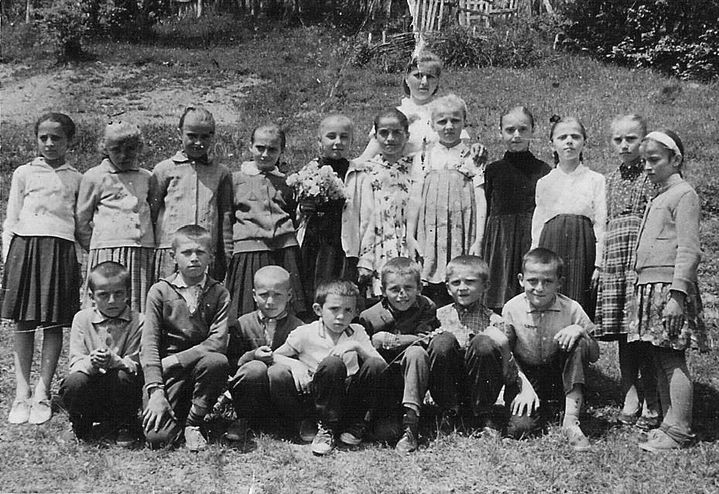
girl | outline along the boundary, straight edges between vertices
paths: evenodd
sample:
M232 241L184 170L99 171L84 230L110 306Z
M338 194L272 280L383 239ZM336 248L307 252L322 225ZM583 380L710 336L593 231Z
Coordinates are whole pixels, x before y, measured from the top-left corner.
M507 149L502 159L487 165L484 176L488 218L484 236L483 251L490 270L492 282L488 288L486 305L499 313L505 303L520 292L521 288L517 281L517 273L522 272L522 258L531 247L531 221L535 206L535 192L537 181L551 171L551 167L534 156L529 149L530 142L534 139L534 117L526 107L520 106L511 109L500 117L500 135Z
M39 118L34 127L39 156L29 163L18 167L13 174L9 193L6 219L3 226L4 295L0 314L2 318L11 319L17 323L14 338L14 360L16 379L16 393L8 418L10 424L42 424L52 417L50 401L51 384L62 346L62 326L69 326L79 307L80 274L75 247L76 227L74 212L82 175L72 166L66 163L66 152L75 135L75 124L66 114L48 113ZM40 375L31 400L30 375L33 357L35 330L38 326L44 329Z
M423 258L422 281L427 284L425 294L440 306L452 302L445 287L446 275L445 268L451 259L460 255L479 254L485 221L486 203L483 187L483 166L486 160L486 150L480 144L471 147L461 140L461 134L466 122L466 105L463 100L453 94L434 100L431 107L433 129L438 135L439 141L430 146L425 153L417 155L417 168L422 171L413 191L409 231L410 255L416 254Z
M648 134L642 141L640 149L645 171L650 181L659 187L658 193L651 202L640 227L636 253L637 281L628 341L644 341L652 343L652 354L656 368L660 401L664 416L661 426L650 434L648 441L640 444L641 449L656 452L687 446L694 437L691 431L693 389L684 351L694 342L702 349L707 349L706 332L701 316L701 304L697 282L697 267L700 260L699 227L700 205L697 193L681 176L684 151L683 143L674 132L666 130Z
M605 177L583 165L582 151L586 141L586 130L577 118L553 116L550 138L557 167L537 182L535 197L536 205L532 221L532 247L540 246L550 249L564 259L565 271L562 293L579 302L588 315L593 319L594 309L592 299L591 286L597 282L601 263L606 219Z
M171 245L174 232L186 224L199 224L212 234L214 248L212 261L209 271L210 276L220 281L224 280L226 263L232 255L232 211L232 180L230 171L223 165L212 160L208 155L215 131L215 122L212 114L204 108L187 107L181 117L178 126L183 149L172 157L157 164L152 172L149 199L157 246L154 267L155 279L167 277L175 271L175 262L171 255Z
M99 148L103 156L101 164L88 170L83 176L79 192L77 208L78 234L82 247L89 250L87 273L96 265L105 261L119 262L129 270L131 282L130 295L130 307L144 313L147 292L153 281L154 238L148 199L150 172L137 166L137 158L143 147L140 129L131 123L119 121L106 125Z
M256 270L268 265L278 265L290 272L292 293L292 305L296 314L307 310L300 277L298 241L295 236L295 214L296 204L292 189L285 183L285 176L277 167L281 154L284 150L286 140L284 131L275 125L266 125L254 129L251 136L250 150L254 160L242 163L240 171L233 173L233 205L234 215L233 238L234 248L228 271L227 287L232 297L230 311L232 316L238 317L254 310L253 289L253 278Z
M607 340L619 339L619 358L624 398L623 408L617 419L621 424L630 425L635 423L642 428L653 428L659 425L655 375L650 353L651 343L639 341L627 343L628 313L636 279L636 274L633 269L633 255L642 218L652 190L651 183L643 171L639 150L641 141L646 134L647 123L641 116L633 114L616 117L612 122L610 129L610 142L622 163L607 176L607 210L608 220L606 229L604 255L598 288L596 319L597 329L594 336ZM639 399L636 384L641 369L644 392L644 407ZM641 418L636 419L641 409Z

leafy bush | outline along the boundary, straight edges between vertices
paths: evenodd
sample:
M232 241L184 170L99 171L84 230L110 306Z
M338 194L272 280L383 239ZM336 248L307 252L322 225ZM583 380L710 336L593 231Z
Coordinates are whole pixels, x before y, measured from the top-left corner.
M46 42L52 45L57 55L60 60L78 60L82 58L83 52L82 45L87 39L92 30L92 16L90 10L94 2L85 2L70 0L59 0L50 7L36 10L36 14Z

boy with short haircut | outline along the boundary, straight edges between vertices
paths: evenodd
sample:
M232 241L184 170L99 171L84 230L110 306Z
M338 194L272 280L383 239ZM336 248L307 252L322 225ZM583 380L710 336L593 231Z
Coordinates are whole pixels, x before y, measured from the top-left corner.
M246 435L248 420L255 424L275 415L275 410L271 403L268 373L268 368L273 362L273 351L284 344L290 332L305 323L287 311L291 298L290 273L280 266L271 265L260 268L254 275L253 297L257 306L257 310L241 316L236 326L231 327L228 354L231 369L236 370L229 381L229 388L238 420L230 427L225 435L228 440L241 441Z
M228 366L226 355L228 340L227 322L230 299L228 291L217 281L209 277L206 272L212 258L213 242L211 234L205 229L196 225L186 225L177 230L172 241L173 255L179 271L153 285L148 294L140 358L145 376L145 408L143 414L143 425L146 438L151 447L173 444L180 435L183 422L186 446L191 452L205 449L207 443L200 429L204 417L214 404L226 381Z
M565 406L563 428L574 451L587 451L590 447L590 443L579 426L579 415L583 401L583 391L587 366L599 358L599 347L591 335L595 326L577 302L559 293L563 277L563 260L552 251L542 248L536 248L524 255L522 271L517 277L525 292L506 302L502 314L508 325L509 344L518 366L521 383L513 389L508 389L505 401L511 405L511 415L507 432L515 438L533 432L543 425L542 420L547 401L564 398Z
M317 432L312 443L312 452L317 455L326 455L334 449L336 432L342 424L345 428L339 439L345 444L356 445L360 443L368 427L368 421L376 405L380 378L386 364L361 325L350 323L356 314L356 308L359 290L353 283L346 281L331 281L320 284L317 288L313 310L320 320L299 327L290 333L285 343L273 353L275 364L268 369L270 385L277 405L288 416L292 416L307 408L307 399L311 400L318 417Z
M442 425L451 426L460 417L460 407L464 403L470 410L485 434L499 435L498 427L492 416L492 407L503 385L514 385L517 379L517 368L509 348L509 342L505 334L505 320L484 305L485 294L489 285L489 270L485 261L478 256L462 255L452 259L446 267L447 290L454 302L437 310L437 315L443 332L433 338L429 346L430 362L430 393L443 412Z
M391 408L400 398L403 409L402 426L403 432L395 448L398 452L409 453L417 450L418 426L421 407L428 387L430 374L429 357L426 348L431 332L439 326L434 303L428 298L421 295L421 269L419 265L408 258L398 257L388 261L381 270L382 299L378 303L361 313L359 321L366 329L372 340L373 345L387 362L391 362L386 377L391 394Z
M69 359L70 364L69 373L62 382L59 393L62 405L68 412L74 433L79 440L86 440L91 437L93 422L106 422L112 432L117 432L116 444L127 448L134 443L137 426L137 415L141 402L142 378L139 365L140 342L144 317L128 306L130 283L130 277L126 268L119 263L108 261L95 265L88 277L89 296L94 302L94 306L80 311L74 317L70 336Z

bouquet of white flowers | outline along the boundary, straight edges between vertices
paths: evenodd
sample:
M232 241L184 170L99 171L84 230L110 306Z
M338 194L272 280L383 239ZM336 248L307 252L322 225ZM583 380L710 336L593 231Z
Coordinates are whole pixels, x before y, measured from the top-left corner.
M313 199L319 204L334 200L345 198L344 185L342 181L329 165L320 167L317 162L311 162L299 171L288 176L286 181L288 185L296 191L298 200Z

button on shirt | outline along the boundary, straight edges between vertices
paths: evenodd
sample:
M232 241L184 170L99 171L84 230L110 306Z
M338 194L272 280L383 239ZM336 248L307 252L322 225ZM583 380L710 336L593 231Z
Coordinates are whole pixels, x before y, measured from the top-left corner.
M515 359L522 365L539 366L551 362L560 350L558 345L554 340L554 336L561 330L571 325L581 325L590 335L594 330L594 325L581 307L579 303L561 294L557 294L554 303L546 309L540 310L531 306L527 297L524 293L513 298L505 304L502 315L507 324L507 334Z

